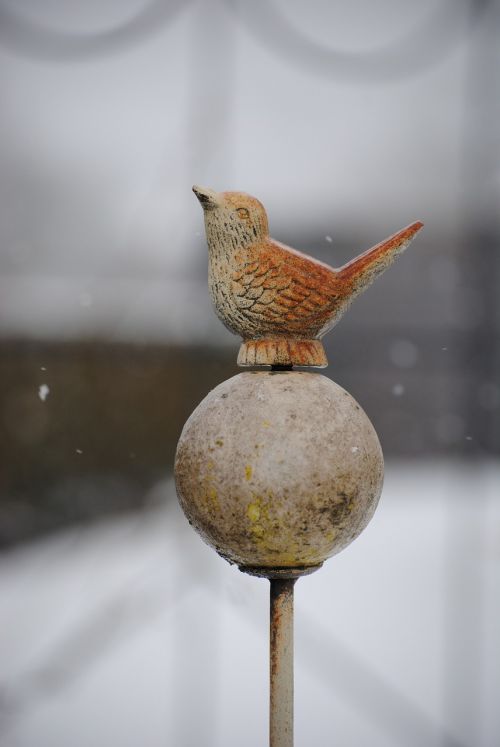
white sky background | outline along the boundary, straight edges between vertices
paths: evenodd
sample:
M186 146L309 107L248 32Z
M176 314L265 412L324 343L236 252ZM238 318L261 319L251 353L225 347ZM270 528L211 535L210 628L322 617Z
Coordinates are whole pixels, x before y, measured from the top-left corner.
M408 49L423 69L419 74L371 79L366 70L352 77L350 64L323 75L281 55L260 28L245 19L259 4L238 3L185 1L165 26L126 48L88 58L60 60L21 56L6 32L0 50L0 191L1 195L0 334L67 337L104 331L110 337L194 338L225 335L197 284L204 277L206 257L201 210L189 188L195 182L221 189L242 189L258 196L267 205L273 236L280 238L333 236L331 264L335 264L335 236L354 235L373 244L415 219L423 219L434 241L455 236L460 229L462 151L464 134L464 66L476 35L466 39L467 2L456 2L442 35L443 59L426 67L426 57L432 58L432 39L422 30L443 4L433 0L418 3L390 0L304 3L276 1L271 5L307 39L335 50L364 54L408 40ZM145 6L137 1L65 3L60 0L3 2L37 24L67 33L90 33L123 23ZM404 66L406 56L396 52L391 70ZM462 41L448 45L447 34Z

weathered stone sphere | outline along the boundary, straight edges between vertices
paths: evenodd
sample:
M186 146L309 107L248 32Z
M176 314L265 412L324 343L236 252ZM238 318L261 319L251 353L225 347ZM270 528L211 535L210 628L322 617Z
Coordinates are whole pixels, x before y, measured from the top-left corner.
M177 448L175 474L178 497L188 519L204 540L226 559L237 564L244 570L262 575L298 575L309 572L350 543L368 525L377 505L383 483L383 458L377 435L366 414L348 393L329 379L317 373L255 371L241 373L217 386L199 405L185 424Z

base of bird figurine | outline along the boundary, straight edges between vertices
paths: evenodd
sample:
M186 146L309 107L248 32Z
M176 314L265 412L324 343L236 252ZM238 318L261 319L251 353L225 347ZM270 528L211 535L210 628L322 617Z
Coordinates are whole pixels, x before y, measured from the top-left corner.
M286 367L295 366L324 368L328 363L322 341L315 339L310 340L287 338L275 338L273 339L259 339L244 341L240 347L237 362L238 366L282 366Z

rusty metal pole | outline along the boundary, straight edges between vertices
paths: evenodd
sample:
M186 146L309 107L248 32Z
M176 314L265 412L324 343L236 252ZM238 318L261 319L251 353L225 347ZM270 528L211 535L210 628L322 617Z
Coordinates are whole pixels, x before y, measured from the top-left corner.
M293 747L293 608L294 586L296 579L270 579L270 704L269 725L270 747Z

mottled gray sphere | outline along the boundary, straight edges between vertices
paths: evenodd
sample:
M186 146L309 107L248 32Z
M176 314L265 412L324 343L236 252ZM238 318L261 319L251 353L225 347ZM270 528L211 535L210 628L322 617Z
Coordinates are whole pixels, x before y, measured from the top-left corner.
M383 456L376 433L364 411L348 393L329 379L317 373L255 371L241 373L222 383L207 395L186 422L178 444L175 465L175 474L178 497L188 519L204 540L226 559L251 572L293 569L299 574L311 570L349 544L368 524L376 508L383 484Z

